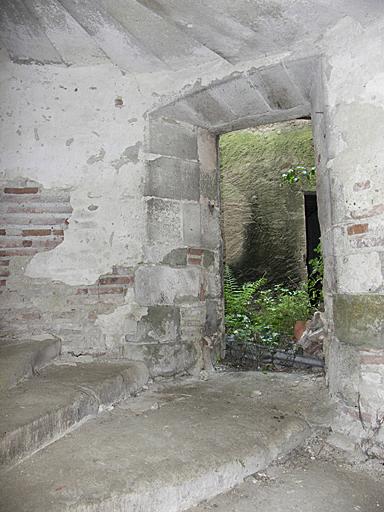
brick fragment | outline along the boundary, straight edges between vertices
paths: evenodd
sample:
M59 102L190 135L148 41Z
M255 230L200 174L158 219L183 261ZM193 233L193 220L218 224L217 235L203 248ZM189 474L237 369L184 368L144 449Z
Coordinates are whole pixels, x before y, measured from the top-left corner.
M6 280L4 279L2 280L0 280L0 286L6 286Z
M200 258L188 258L188 264L195 265L201 265L202 261Z
M95 290L96 293L101 295L106 294L124 294L126 291L127 290L123 287L100 287Z
M22 243L23 247L31 247L32 245L32 241L30 240L23 240Z
M363 190L370 188L371 182L370 184L370 180L365 180L367 181L356 182L353 187L353 190L357 192Z
M365 224L357 224L348 226L347 229L348 235L356 235L366 233L368 230L368 223L363 223Z
M1 251L0 252L0 257L24 256L30 256L35 255L38 251L37 249L29 248L25 247L27 248L19 248L5 249Z
M76 290L76 295L87 295L88 293L88 289L86 288L80 288Z
M5 236L6 234L6 230L4 229L0 229L0 236Z
M7 194L37 194L40 190L36 187L7 187L5 188L4 189L4 193Z
M27 230L22 230L22 236L48 236L52 234L52 230L48 229L25 229Z
M22 318L25 320L30 320L28 321L35 320L40 320L41 318L41 314L37 312L25 312L27 313L22 313Z
M202 250L204 249L196 248L190 248L189 247L188 252L189 255L202 256L204 251Z
M77 295L98 295L119 294L123 294L126 292L126 288L119 286L114 287L114 286L92 286L88 288L81 288L77 289L76 294Z
M35 237L33 241L32 246L37 248L40 251L46 249L51 249L57 247L62 241L62 239L46 239L38 237Z
M117 277L103 277L99 279L99 284L102 285L121 284L132 285L134 281L134 277L132 276L121 276Z
M365 423L369 424L371 423L373 418L371 414L367 412L361 410L359 411L358 407L349 407L345 405L343 406L342 407L342 412L355 419L359 421L363 420Z
M360 363L366 365L372 364L373 365L383 365L384 368L384 354L381 355L377 354L363 354L365 355L360 355Z

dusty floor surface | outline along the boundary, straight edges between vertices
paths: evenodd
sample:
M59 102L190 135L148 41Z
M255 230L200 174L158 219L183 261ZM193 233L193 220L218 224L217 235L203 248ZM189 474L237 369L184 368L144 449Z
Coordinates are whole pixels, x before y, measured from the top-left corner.
M189 512L207 512L211 511L230 512L369 512L384 511L384 468L383 461L356 461L349 458L343 453L329 446L323 437L317 437L304 447L296 450L282 461L273 464L265 470L245 479L244 483L230 491L189 510Z
M178 512L226 491L243 481L246 477L264 469L273 461L299 446L318 429L328 429L334 411L322 378L318 376L253 372L230 372L210 375L207 381L183 379L156 385L138 397L121 402L62 438L33 455L0 476L0 512L98 512L123 511L150 512Z

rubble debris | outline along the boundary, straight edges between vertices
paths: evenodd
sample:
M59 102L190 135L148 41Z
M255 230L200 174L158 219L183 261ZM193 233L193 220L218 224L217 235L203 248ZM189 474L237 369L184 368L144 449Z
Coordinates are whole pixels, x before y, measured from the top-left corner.
M319 358L323 359L323 343L325 338L326 324L324 315L325 314L317 310L314 314L312 319L307 322L306 328L299 340L297 342L298 346L302 347L303 351L303 355L308 356Z

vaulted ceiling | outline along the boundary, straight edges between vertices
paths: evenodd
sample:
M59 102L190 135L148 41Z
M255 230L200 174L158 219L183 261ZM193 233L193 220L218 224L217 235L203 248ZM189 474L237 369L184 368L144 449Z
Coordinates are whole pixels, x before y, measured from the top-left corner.
M325 31L347 15L365 25L383 14L382 0L173 0L0 0L1 14L0 26L2 47L13 61L28 63L52 63L66 65L92 65L110 61L124 70L138 72L181 69L203 63L226 61L234 64L313 45L320 40Z

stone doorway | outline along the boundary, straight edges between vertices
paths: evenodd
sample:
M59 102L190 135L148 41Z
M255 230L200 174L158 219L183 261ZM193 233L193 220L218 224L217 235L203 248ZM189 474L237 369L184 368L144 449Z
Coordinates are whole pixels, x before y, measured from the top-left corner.
M381 417L377 392L372 389L364 377L366 371L381 382L380 370L362 365L361 361L384 361L381 339L383 322L380 307L382 295L372 292L379 289L382 278L379 269L378 255L369 249L369 241L364 239L368 223L362 220L376 212L365 207L358 193L370 186L370 182L352 173L348 176L330 173L331 168L344 165L343 155L336 161L333 153L336 142L328 116L333 115L325 98L330 86L320 57L311 55L291 61L278 59L204 86L195 86L170 103L166 103L148 115L149 127L147 141L150 168L155 155L164 162L154 174L149 168L148 180L154 179L154 185L147 193L147 247L149 270L141 269L143 280L138 283L144 291L157 274L167 275L167 281L172 283L172 300L177 300L181 313L180 334L176 352L184 365L197 359L199 365L204 359L200 354L206 349L198 340L209 338L209 351L213 360L223 352L222 247L220 224L220 200L217 159L217 138L220 134L263 124L312 116L318 183L317 194L324 260L324 301L328 328L326 352L327 378L331 394L339 400L343 411L342 428L355 433L362 430L359 418L364 413L371 430ZM155 184L160 169L174 183L181 183L171 205L163 201L168 197ZM182 250L187 252L181 269L167 263L171 253ZM150 303L161 304L163 297L151 295ZM155 226L169 226L162 235ZM362 270L351 279L351 272L357 271L357 266ZM364 271L364 264L369 265L373 272ZM181 226L170 239L176 225ZM154 202L159 205L154 215Z

